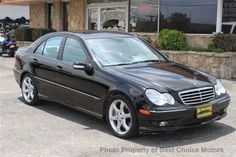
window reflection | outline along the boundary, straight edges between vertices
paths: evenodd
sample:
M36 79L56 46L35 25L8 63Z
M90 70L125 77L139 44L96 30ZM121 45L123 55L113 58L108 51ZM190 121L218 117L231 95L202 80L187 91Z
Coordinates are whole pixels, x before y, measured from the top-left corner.
M236 0L224 0L223 5L223 17L222 22L223 20L222 31L224 33L231 33L235 34L236 30Z
M130 13L130 31L135 32L157 32L158 11L158 0L131 0Z
M182 31L186 33L210 33L215 32L216 28L216 23L217 5L217 1L215 0L164 0L160 0L160 29L166 29L164 28L172 29L176 29Z
M126 8L124 7L118 7L114 8L105 8L101 9L101 30L110 30L114 31L125 32L126 20Z

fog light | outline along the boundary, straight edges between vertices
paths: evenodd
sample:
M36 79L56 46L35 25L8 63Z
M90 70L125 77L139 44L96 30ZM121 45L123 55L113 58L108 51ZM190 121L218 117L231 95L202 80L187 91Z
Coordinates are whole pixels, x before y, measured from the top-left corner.
M168 123L167 121L161 121L159 124L160 127L166 126Z
M225 107L224 112L227 112L227 108L226 109Z

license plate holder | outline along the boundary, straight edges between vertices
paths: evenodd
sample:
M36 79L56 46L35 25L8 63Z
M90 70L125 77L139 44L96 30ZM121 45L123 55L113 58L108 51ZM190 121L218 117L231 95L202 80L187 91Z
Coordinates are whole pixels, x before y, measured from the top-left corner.
M207 105L209 106L199 107L197 109L197 113L196 114L198 119L210 117L212 116L213 109L212 111L212 105Z

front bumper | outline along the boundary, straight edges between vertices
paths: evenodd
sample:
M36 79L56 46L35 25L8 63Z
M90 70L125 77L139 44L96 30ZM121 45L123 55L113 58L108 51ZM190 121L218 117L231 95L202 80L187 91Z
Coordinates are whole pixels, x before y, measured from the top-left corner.
M149 115L138 114L139 119L140 131L142 133L154 133L164 131L172 131L185 128L201 126L212 122L221 119L227 115L227 108L229 104L230 100L228 93L220 98L212 100L212 101L206 104L195 106L185 106L174 109L168 110L160 110L150 111L151 114ZM212 116L210 117L198 119L196 115L197 108L199 107L208 106L210 103L212 106ZM162 126L158 125L163 121L169 122L166 126Z

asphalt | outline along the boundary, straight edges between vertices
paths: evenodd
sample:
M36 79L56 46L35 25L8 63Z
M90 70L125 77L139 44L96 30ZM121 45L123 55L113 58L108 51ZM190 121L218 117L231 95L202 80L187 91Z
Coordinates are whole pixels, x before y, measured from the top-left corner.
M228 111L229 113L227 117L221 120L205 126L197 128L187 129L169 133L163 133L155 135L147 135L128 140L124 140L113 136L106 123L83 113L56 103L46 102L38 106L34 107L24 104L22 100L20 89L14 78L12 70L14 59L7 57L0 57L0 147L0 157L86 157L93 156L97 157L126 156L130 156L181 157L197 157L201 156L216 157L236 157L236 135L235 131L236 125L236 81L222 80L225 86L232 99Z

